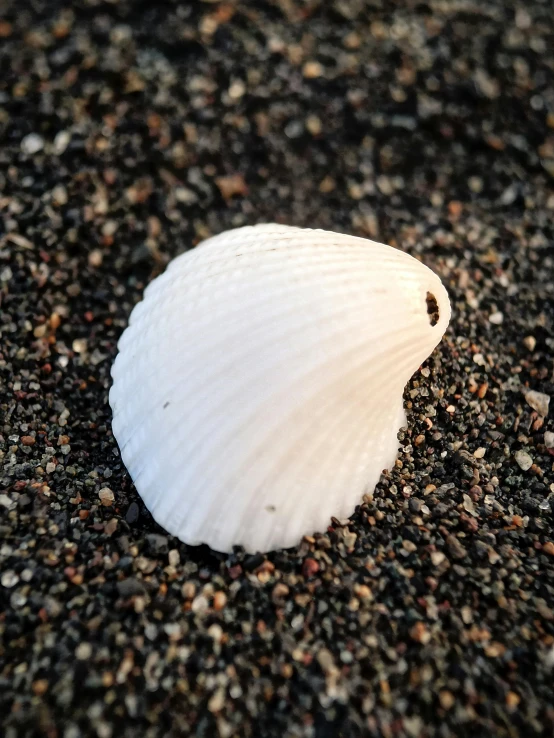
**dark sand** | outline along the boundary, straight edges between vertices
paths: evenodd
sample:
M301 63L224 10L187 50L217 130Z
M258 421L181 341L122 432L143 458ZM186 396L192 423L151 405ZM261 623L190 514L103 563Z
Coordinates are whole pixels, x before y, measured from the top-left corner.
M178 736L276 738L427 738L552 735L554 724L554 664L553 417L545 417L546 397L524 398L528 389L553 396L554 42L551 0L520 3L516 14L504 0L417 3L342 0L233 3L193 2L9 2L0 32L0 439L0 721L4 738L157 738ZM171 258L207 236L233 226L270 220L343 231L386 241L418 256L441 275L451 294L454 314L446 339L406 389L409 423L397 465L353 517L291 550L265 556L223 555L186 547L155 526L122 467L110 429L109 372L119 336L144 287Z

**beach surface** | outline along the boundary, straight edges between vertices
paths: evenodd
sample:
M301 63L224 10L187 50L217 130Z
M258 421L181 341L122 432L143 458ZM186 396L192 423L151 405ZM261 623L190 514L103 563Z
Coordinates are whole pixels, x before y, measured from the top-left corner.
M157 3L87 0L70 3L8 0L0 26L0 728L3 738L420 738L545 736L554 731L554 402L554 189L554 27L551 2L364 2L360 0ZM184 545L157 527L135 491L112 435L108 392L118 339L146 285L178 254L226 228L268 221L347 232L391 244L416 256L440 275L451 296L453 317L445 339L405 389L408 427L399 433L399 459L349 520L335 520L294 549L262 555L222 554Z

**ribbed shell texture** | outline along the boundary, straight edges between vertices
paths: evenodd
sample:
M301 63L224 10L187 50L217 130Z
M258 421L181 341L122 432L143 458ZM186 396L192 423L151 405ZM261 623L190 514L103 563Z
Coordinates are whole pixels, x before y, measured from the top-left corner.
M144 298L133 311L112 370L113 384L110 394L114 433L136 488L158 523L188 544L206 543L217 551L230 551L235 544L259 552L297 544L303 535L326 530L332 516L346 518L397 457L397 432L405 420L401 397L406 382L442 338L450 317L448 296L438 277L414 258L389 246L346 235L270 224L232 230L210 239L180 256L145 291ZM438 303L438 323L432 326L427 307L429 295Z

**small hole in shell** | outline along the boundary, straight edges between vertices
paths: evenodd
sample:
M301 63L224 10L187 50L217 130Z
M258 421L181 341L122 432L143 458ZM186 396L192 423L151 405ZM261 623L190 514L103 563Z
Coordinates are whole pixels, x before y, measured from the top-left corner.
M431 292L427 292L426 299L427 313L429 317L429 321L431 326L436 326L439 321L440 316L438 303L436 297Z

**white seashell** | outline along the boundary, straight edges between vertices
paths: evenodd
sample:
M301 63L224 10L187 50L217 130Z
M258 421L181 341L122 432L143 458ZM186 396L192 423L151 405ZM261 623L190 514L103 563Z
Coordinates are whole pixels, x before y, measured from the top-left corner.
M404 385L441 339L451 317L448 296L438 277L414 258L389 246L337 233L270 224L236 229L222 234L179 256L148 286L120 340L110 395L114 431L123 459L144 502L160 525L188 544L207 543L214 550L228 552L237 544L251 552L298 545L303 535L326 530L331 516L347 518L398 456L397 431L406 422L402 400ZM439 310L434 320L428 313L428 303Z

